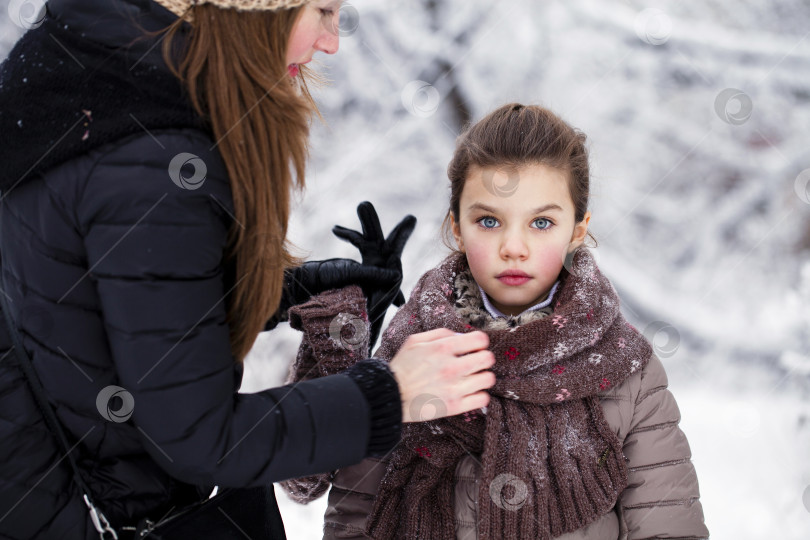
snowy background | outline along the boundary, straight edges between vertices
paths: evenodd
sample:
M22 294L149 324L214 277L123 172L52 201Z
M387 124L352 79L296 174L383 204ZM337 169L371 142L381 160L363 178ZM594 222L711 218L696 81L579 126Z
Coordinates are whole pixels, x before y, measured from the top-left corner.
M316 56L333 83L316 93L327 124L314 126L307 192L298 202L291 225L291 239L312 258L359 257L354 249L329 234L334 223L357 228L356 204L367 199L375 204L387 232L408 212L420 221L403 256L406 295L420 275L447 255L438 234L449 196L445 168L462 125L509 101L545 104L588 135L592 161L591 229L598 240L597 262L619 291L626 317L652 340L665 366L682 414L681 427L689 438L708 527L716 540L807 539L810 533L810 298L810 0L705 0L701 2L651 2L608 0L352 0L343 10L341 52L334 57ZM249 358L243 392L280 384L297 349L298 335L286 326L260 336ZM294 505L277 489L289 539L320 538L325 497L306 506ZM9 0L0 0L1 58L21 32L9 16Z

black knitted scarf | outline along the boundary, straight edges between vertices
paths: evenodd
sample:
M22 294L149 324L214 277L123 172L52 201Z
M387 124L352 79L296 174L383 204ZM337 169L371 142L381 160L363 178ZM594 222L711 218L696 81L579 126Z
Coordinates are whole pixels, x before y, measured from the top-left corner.
M0 147L0 189L5 193L24 181L61 163L117 139L147 130L175 127L193 127L210 132L205 123L194 111L179 81L165 66L145 61L126 47L110 48L60 23L49 14L41 26L28 31L16 44L0 68L0 130L3 134L3 143Z

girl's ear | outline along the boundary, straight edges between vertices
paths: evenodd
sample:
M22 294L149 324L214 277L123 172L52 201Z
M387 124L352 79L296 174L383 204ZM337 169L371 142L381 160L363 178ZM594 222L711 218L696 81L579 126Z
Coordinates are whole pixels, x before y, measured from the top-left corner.
M568 251L570 253L582 245L587 234L589 221L590 221L591 214L588 210L580 222L575 225Z
M451 224L451 228L454 238L459 249L463 254L465 251L463 240L461 234L459 225L451 211L450 216Z

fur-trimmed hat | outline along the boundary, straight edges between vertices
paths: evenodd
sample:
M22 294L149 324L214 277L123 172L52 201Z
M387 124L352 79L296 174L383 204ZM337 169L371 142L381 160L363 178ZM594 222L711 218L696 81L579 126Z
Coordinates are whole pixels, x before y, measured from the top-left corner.
M272 11L297 7L305 4L310 0L154 0L159 4L180 17L194 4L211 4L221 8L230 8L242 11Z

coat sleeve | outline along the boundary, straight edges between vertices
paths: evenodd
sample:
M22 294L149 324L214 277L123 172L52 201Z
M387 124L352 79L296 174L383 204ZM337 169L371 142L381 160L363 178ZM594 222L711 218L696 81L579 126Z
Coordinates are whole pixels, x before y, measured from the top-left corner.
M641 382L636 400L631 424L623 445L623 451L628 460L629 475L627 488L621 494L621 512L626 525L629 540L637 540L653 538L706 539L710 533L705 525L696 472L691 460L691 452L686 436L679 427L680 413L674 397L667 387L667 376L661 362L654 354L641 372Z
M238 394L226 315L226 298L233 288L224 273L224 257L232 209L231 192L221 157L201 133L174 130L130 138L99 158L77 200L77 223L84 238L88 270L83 279L91 279L97 290L110 353L118 377L105 383L123 387L133 397L134 411L129 421L134 423L144 448L170 475L192 484L248 487L326 471L363 460L370 437L370 406L359 385L349 376L341 374L250 394ZM182 174L176 160L186 164ZM183 178L196 181L183 185ZM194 155L177 156L190 150Z

